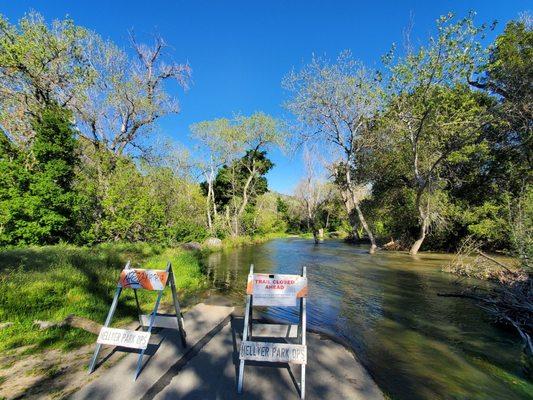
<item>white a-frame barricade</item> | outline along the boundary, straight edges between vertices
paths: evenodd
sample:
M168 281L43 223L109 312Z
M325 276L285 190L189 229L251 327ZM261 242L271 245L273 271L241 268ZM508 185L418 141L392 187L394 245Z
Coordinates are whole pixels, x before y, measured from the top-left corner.
M101 329L97 341L97 345L89 366L89 374L94 371L99 353L102 345L110 345L138 349L140 350L137 366L134 378L136 380L141 370L143 357L149 342L151 332L153 327L173 328L179 330L182 346L186 347L186 334L183 324L183 317L180 310L172 267L169 261L165 270L155 270L131 268L129 261L121 272L113 300L104 325ZM111 321L118 304L119 297L123 289L133 289L135 297L140 322L143 327L147 326L147 330L134 331L114 328L110 327ZM155 305L150 315L142 315L137 293L138 288L158 292ZM170 286L176 315L161 315L157 313L164 290L166 286Z
M253 274L253 265L251 265L248 277L245 315L243 333L239 356L240 360L237 391L242 394L245 361L256 361L301 364L300 398L305 399L305 374L307 359L306 334L306 309L307 287L306 266L302 270L302 275L260 274ZM299 319L297 339L297 343L279 343L253 340L253 315L252 310L253 306L279 306L284 307L299 306Z

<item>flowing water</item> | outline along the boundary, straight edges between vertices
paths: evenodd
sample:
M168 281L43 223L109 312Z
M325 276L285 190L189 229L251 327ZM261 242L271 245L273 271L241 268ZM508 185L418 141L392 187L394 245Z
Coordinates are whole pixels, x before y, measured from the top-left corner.
M450 256L442 254L424 254L415 258L403 253L385 252L369 255L364 247L349 245L339 241L327 241L317 246L305 239L279 239L262 244L209 255L204 262L205 271L212 285L239 305L244 305L244 294L249 266L253 263L255 272L286 273L297 274L305 264L309 280L308 321L311 328L331 332L348 342L380 387L393 399L533 399L533 383L525 379L520 365L521 349L520 341L512 331L505 331L491 324L488 316L468 300L446 297L438 297L436 293L448 293L460 290L461 286L452 275L441 272L441 267L450 260ZM261 311L268 317L296 321L296 308L267 308Z

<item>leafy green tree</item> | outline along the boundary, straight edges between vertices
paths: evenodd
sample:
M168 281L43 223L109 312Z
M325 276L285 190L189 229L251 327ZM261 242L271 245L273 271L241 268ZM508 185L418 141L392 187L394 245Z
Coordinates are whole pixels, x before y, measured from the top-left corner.
M66 110L57 106L50 106L43 109L33 121L33 130L35 134L31 147L31 151L27 153L15 148L4 134L0 151L0 168L3 172L0 190L0 242L7 244L52 244L64 240L71 240L75 237L76 194L72 189L78 157L76 153L76 142L71 122L71 114Z
M467 79L483 59L481 45L475 40L485 27L475 27L472 15L453 24L453 14L439 18L437 37L430 38L429 44L414 50L409 47L406 55L394 63L390 57L387 61L390 66L389 92L390 96L386 117L390 127L388 144L394 147L399 160L409 165L409 174L405 177L408 187L413 189L415 210L418 218L418 233L410 251L412 255L417 253L433 225L441 219L439 210L445 195L442 191L442 165L447 159L467 146L475 143L482 134L484 127L492 120L488 110L491 100L484 94L470 90L466 85Z
M68 19L47 24L42 15L32 12L22 17L17 24L12 24L4 17L0 15L0 124L8 135L22 145L30 140L33 135L32 124L42 108L56 104L71 105L75 97L84 92L91 81L91 72L85 56L85 41L88 32Z
M485 90L501 99L500 106L496 108L499 118L508 123L504 131L508 137L506 141L507 147L512 146L518 149L517 155L521 156L524 166L531 170L532 154L532 146L533 92L531 88L533 81L533 71L531 64L533 57L533 28L530 17L526 17L521 20L509 22L504 31L496 40L493 46L491 46L489 59L478 79L471 79L469 84Z
M265 151L248 150L242 158L234 161L229 165L225 165L220 168L213 183L213 191L219 213L226 212L232 233L237 236L239 229L239 220L249 206L253 207L258 196L265 194L268 190L268 183L265 174L272 169L274 165L271 160L267 158ZM207 194L208 185L205 181L202 185L205 194Z

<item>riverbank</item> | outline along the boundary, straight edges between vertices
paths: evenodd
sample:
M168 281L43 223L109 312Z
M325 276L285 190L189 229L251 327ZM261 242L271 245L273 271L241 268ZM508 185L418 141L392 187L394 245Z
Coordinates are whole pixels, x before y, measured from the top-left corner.
M7 380L14 378L19 382L10 382L11 390L15 383L16 393L22 393L37 380L46 379L50 383L58 372L67 369L81 370L86 367L70 359L67 355L73 355L94 344L95 336L86 330L68 326L54 326L43 329L34 321L40 321L53 326L72 314L100 324L105 320L121 270L129 259L133 266L163 270L169 260L172 264L181 304L184 309L197 303L204 297L208 285L202 271L201 260L205 253L260 243L285 235L277 233L251 238L224 239L220 249L205 249L200 252L143 243L111 243L88 247L68 245L42 246L33 246L0 250L0 352L0 400ZM123 292L113 322L114 327L128 326L138 319L133 293ZM151 309L155 300L154 293L139 291L139 302L143 310ZM162 309L172 302L170 292L165 291L162 301Z
M469 278L457 280L456 276L442 271L442 267L452 261L453 256L449 254L422 252L414 257L405 252L383 251L368 255L368 246L347 244L341 240L327 240L317 246L309 239L291 238L271 241L255 246L245 246L230 252L213 253L205 259L205 273L211 286L230 299L233 304L242 306L250 263L258 273L298 273L301 266L306 264L309 282L308 317L309 329L332 333L354 350L358 358L384 393L394 400L430 400L438 398L466 398L479 400L504 399L530 399L533 386L525 374L519 361L522 353L521 340L515 332L493 324L489 315L472 302L450 297L438 297L439 293L461 292L470 282L481 288L490 283ZM297 321L295 313L289 309L268 308L262 311L262 317L271 320Z
M94 340L94 335L78 328L58 327L40 329L33 321L59 322L71 314L101 323L106 317L121 269L129 259L133 265L141 265L145 268L165 269L167 261L171 261L182 301L186 303L204 288L205 281L202 275L198 258L192 253L177 249L165 249L159 245L140 244L105 244L93 247L78 247L69 245L17 248L0 251L0 320L5 325L0 331L0 352L25 346L25 353L29 354L52 348L71 350ZM125 293L121 298L114 322L115 326L123 325L137 318L133 293ZM155 298L153 292L139 291L140 307L152 307ZM163 304L170 302L170 293L165 293Z

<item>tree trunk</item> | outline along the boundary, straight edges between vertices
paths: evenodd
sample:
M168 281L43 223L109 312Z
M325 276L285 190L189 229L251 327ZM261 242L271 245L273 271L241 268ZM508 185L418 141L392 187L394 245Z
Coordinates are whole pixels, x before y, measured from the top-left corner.
M314 243L317 244L321 243L320 242L319 236L317 230L314 229L313 232Z
M206 200L206 208L208 227L209 231L213 232L213 226L212 221L211 210L212 188L212 182L208 180L208 192Z
M418 252L425 239L425 238L427 231L427 223L428 223L427 219L428 219L426 215L422 214L421 216L422 222L420 229L420 232L419 237L413 244L410 250L410 254L415 256Z
M371 244L369 251L370 254L374 254L377 248L374 237L359 206L359 200L353 190L353 185L351 177L350 169L348 166L346 169L346 176L347 192L345 195L345 202L347 206L350 205L352 210L355 208L357 212L358 219L367 234ZM356 229L355 225L351 225L354 229L354 234Z
M346 206L349 219L350 225L352 229L352 236L353 240L360 239L359 235L358 224L359 220L358 220L354 209L349 207L350 206Z
M419 220L421 221L419 237L413 244L410 250L410 255L416 255L418 252L425 239L428 229L429 201L426 206L427 210L427 213L424 209L421 203L424 189L424 186L417 191L416 205L419 212Z
M367 234L371 244L369 251L370 255L375 253L377 249L377 245L376 244L375 239L367 223L359 206L359 204L355 203L355 208L357 211L358 216L362 226Z

